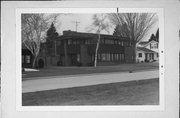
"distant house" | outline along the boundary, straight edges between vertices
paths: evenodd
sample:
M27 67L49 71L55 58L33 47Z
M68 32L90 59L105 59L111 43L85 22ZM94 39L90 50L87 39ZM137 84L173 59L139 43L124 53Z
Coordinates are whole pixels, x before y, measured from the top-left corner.
M51 51L52 54L48 54L41 48L40 54L38 57L37 62L37 66L44 64L44 66L92 66L94 62L96 45L97 41L98 35L93 33L85 33L72 31L68 30L70 31L63 31L63 35L59 36L56 40L55 38ZM98 53L97 65L114 65L124 63L132 63L133 61L133 51L132 42L129 38L125 37L109 35L101 34L101 38ZM22 58L24 67L29 67L32 65L32 61L33 57L31 53L27 49L23 48L22 53Z
M159 42L158 42L154 40L150 40L148 41L140 42L137 47L136 54L136 61L139 62L147 62L158 61L159 55Z

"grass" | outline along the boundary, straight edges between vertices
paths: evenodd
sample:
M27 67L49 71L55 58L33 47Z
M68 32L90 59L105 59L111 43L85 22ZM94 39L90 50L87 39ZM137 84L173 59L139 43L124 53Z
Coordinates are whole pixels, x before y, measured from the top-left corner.
M141 63L137 64L123 64L111 66L97 66L96 68L92 67L60 67L54 66L56 67L50 67L42 69L39 71L35 71L27 72L23 73L23 80L26 80L26 78L40 77L57 76L73 75L80 74L84 74L99 73L116 72L121 72L138 71L142 71L147 70L158 69L159 65L158 63Z
M58 106L79 105L158 105L159 103L159 80L157 77L156 79L144 80L127 82L115 83L97 85L81 87L77 87L71 88L52 90L36 92L28 93L23 93L22 96L22 105L25 106Z

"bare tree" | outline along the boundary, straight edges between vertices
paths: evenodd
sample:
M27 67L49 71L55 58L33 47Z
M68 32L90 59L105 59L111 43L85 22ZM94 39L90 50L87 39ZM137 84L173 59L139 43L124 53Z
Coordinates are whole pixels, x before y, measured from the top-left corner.
M137 43L139 43L152 27L156 22L157 21L157 17L156 13L114 13L109 15L109 18L112 22L114 24L117 26L121 27L119 31L119 34L122 36L130 38L131 41L132 39L133 45L133 51L134 49L133 56L133 61L135 64L136 60L136 47Z
M55 20L57 19L56 15L49 17L45 16L45 14L22 14L21 18L22 20L22 42L26 47L32 54L34 56L33 61L32 67L35 68L36 64L36 60L39 54L41 43L43 41L47 38L45 38L46 34L46 31L48 28L50 22Z
M108 21L107 20L107 14L94 14L93 17L93 22L91 28L91 30L97 31L96 32L98 35L98 39L97 40L95 54L94 63L94 67L98 66L97 65L97 58L99 46L100 41L101 37L101 35L100 35L102 31L105 31L109 33L109 30L110 26Z

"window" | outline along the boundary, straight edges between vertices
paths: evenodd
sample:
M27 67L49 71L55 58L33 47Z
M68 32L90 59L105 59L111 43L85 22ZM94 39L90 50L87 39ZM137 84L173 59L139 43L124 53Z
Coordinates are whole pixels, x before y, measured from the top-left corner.
M77 54L77 62L80 62L80 54Z
M113 41L115 42L113 43L118 44L118 41L116 40Z
M157 49L158 48L158 44L156 43L151 43L150 46L151 49Z
M105 44L114 44L114 40L110 40L106 39L105 42Z
M157 57L159 57L159 53L157 53Z
M73 39L72 44L76 45L77 43L75 39L74 41Z
M72 39L68 40L68 45L71 45L72 44L72 40L70 40Z
M138 57L142 57L142 53L138 53Z
M120 57L119 58L120 61L124 61L124 54L119 54Z
M125 58L124 54L121 54L122 58L123 62Z
M93 63L95 58L94 55L93 53L91 57L92 61Z
M106 60L106 55L104 54L101 55L102 59L101 57L102 61L104 61Z
M86 39L85 42L85 44L90 44L90 40Z
M57 46L60 46L61 45L61 41L57 41Z
M121 45L124 46L124 42L123 41Z
M121 45L121 41L118 41L118 44Z
M107 61L110 61L110 54L107 54Z
M30 63L30 55L26 55L26 63Z
M129 46L132 46L132 44L133 43L129 42Z
M101 61L101 54L98 54L98 58L97 56L98 61Z
M111 56L109 52L108 54L103 53L102 55L101 53L101 60L104 61L110 61L111 60Z
M111 61L113 61L114 60L113 55L115 54L111 54Z
M22 55L22 63L24 63L24 55Z
M105 40L103 39L102 38L100 43L103 44L105 43Z

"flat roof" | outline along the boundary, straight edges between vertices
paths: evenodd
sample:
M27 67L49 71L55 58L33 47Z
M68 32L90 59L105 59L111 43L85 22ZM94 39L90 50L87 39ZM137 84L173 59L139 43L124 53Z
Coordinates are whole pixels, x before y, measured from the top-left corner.
M63 39L61 40L66 39L68 39L73 37L74 38L93 38L98 36L98 34L96 33L87 33L83 32L69 31L63 31L63 35L60 36L56 39ZM105 34L100 34L102 38L117 39L117 40L121 39L122 40L131 41L128 37L124 37L111 35Z

